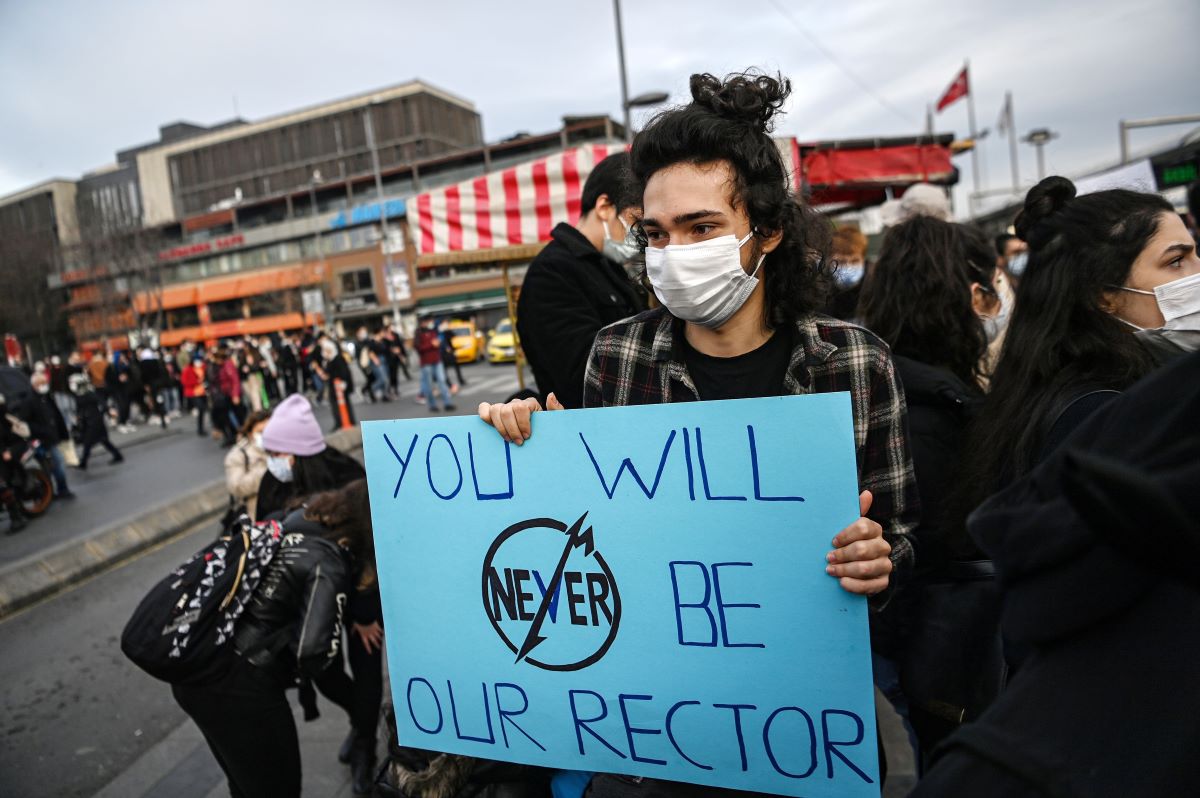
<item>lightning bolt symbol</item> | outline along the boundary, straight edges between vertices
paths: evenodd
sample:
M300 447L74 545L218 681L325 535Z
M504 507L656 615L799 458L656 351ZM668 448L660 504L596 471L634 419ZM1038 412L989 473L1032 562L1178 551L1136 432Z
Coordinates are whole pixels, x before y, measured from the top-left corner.
M526 637L517 654L516 662L520 662L536 647L547 638L539 634L556 587L559 583L572 550L583 546L585 556L591 555L594 550L593 528L589 525L585 531L581 531L588 513L586 511L567 531L567 542L530 627Z

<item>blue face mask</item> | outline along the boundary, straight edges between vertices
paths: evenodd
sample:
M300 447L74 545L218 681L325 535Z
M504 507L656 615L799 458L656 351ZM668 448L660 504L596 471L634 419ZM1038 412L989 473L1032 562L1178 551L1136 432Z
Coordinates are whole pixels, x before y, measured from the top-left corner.
M834 280L836 287L840 290L847 290L853 288L861 283L865 274L865 265L861 262L838 263L834 275Z
M1007 263L1007 270L1010 275L1020 278L1026 269L1028 262L1028 252L1019 252L1010 257Z

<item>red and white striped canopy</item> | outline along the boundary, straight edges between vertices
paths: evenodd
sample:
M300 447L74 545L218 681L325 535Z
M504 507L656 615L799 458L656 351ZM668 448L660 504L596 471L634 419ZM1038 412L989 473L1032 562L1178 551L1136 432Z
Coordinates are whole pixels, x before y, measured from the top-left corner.
M624 148L624 144L592 144L569 149L556 154L419 195L409 202L408 216L412 237L421 256L537 243L549 239L552 228L559 222L574 222L579 217L582 186L595 165L608 156Z

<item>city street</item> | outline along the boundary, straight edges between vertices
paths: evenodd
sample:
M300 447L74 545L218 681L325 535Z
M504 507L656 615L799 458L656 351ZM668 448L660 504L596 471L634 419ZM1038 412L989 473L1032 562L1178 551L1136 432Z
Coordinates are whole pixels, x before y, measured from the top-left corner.
M173 701L168 686L139 671L119 652L119 636L127 618L150 585L203 545L216 530L211 523L189 529L172 540L60 594L0 622L0 795L16 798L91 796L184 725L180 744L157 749L157 753L182 751L162 782L137 784L137 794L191 798L224 793L224 779L202 740L187 738L186 717ZM9 562L82 535L97 526L138 512L221 477L222 450L212 439L196 437L190 416L173 423L171 434L129 447L125 464L108 466L106 454L97 455L86 474L71 471L72 489L80 496L74 503L57 505L18 535L0 537L0 560ZM333 758L345 730L340 711L323 701L321 721L301 726L303 744L319 746L322 735L330 735L324 763L306 751L308 795L336 795L341 788L349 795L349 771ZM456 397L458 413L472 414L479 401L503 399L517 389L515 368L480 364L463 367L467 383ZM402 399L388 403L355 405L359 419L423 417L427 409L413 400L418 382L402 382ZM316 412L323 425L329 420L329 407L323 404Z
M108 453L99 448L93 451L87 472L68 468L68 479L77 500L53 504L44 517L35 520L20 534L0 537L0 567L58 545L104 525L136 515L222 477L222 463L225 452L210 438L195 435L195 418L188 415L171 423L167 432L131 445L124 463L110 466ZM513 364L491 365L481 363L462 366L467 382L457 398L458 412L473 412L481 400L503 400L517 389L516 372ZM370 404L355 396L354 411L360 420L418 417L428 414L425 406L414 401L420 386L414 369L414 380L401 383L401 398L393 402ZM317 419L325 429L331 428L332 418L328 403L315 408ZM142 438L146 431L141 429L132 437L110 432L114 444L123 450L129 437Z

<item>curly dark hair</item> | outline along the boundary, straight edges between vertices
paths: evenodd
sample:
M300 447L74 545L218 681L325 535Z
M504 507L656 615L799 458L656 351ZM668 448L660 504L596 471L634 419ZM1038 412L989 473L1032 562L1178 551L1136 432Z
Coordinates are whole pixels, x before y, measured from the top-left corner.
M970 436L972 468L964 475L965 489L972 492L966 511L1005 483L1027 473L1036 463L1048 429L1070 398L1084 388L1124 390L1154 367L1151 357L1134 336L1132 328L1103 309L1105 292L1125 283L1135 260L1158 230L1162 215L1173 212L1171 205L1158 195L1113 189L1076 197L1076 187L1064 177L1046 178L1029 191L1015 225L1016 235L1029 244L1029 260L1018 289L1016 303L986 403Z
M859 300L858 312L864 325L885 340L895 353L931 365L945 367L969 385L978 385L981 361L988 345L984 325L972 307L971 285L976 282L991 294L996 262L987 239L977 230L929 217L918 216L889 229L869 279L864 282Z
M356 479L337 489L313 494L304 501L304 517L319 524L327 530L327 539L344 543L354 556L361 569L363 578L359 586L375 580L373 532L366 479Z
M791 84L786 78L749 71L727 75L723 80L707 73L690 76L691 103L657 114L634 139L630 154L636 193L640 196L652 175L677 163L700 165L727 162L734 173L732 205L747 212L757 248L761 239L782 231L782 242L766 257L762 271L765 293L766 321L772 328L788 324L825 305L832 283L832 267L828 260L831 226L825 218L802 204L791 190L789 178L776 143L770 135L773 120L790 94ZM644 246L644 232L639 231Z

